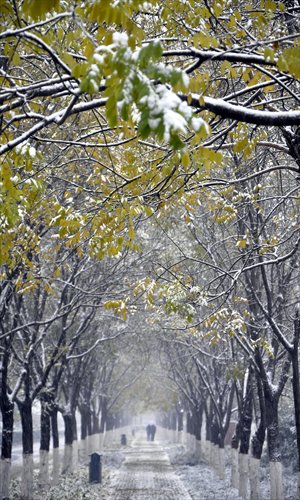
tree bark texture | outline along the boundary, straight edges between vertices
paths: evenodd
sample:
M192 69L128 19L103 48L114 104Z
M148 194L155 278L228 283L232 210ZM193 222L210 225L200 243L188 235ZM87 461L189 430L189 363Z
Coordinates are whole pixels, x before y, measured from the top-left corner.
M249 469L250 491L250 500L259 500L261 499L260 488L260 479L259 475L260 461L259 459L253 457L249 457Z
M0 398L0 406L2 417L2 431L1 454L0 481L0 499L7 499L9 495L9 491L11 467L11 459L13 439L14 413L14 404L10 399L8 393L8 369L10 354L8 342L4 341L4 350L2 358L1 377L0 381L1 385Z
M21 493L22 499L27 500L31 500L33 497L33 433L32 410L32 400L27 396L23 402L18 401L18 405L21 417L22 433L23 459L22 477L21 486Z
M64 413L63 416L65 427L65 440L64 457L64 461L62 469L62 473L65 474L72 472L73 462L73 446L72 448L73 440L73 418L71 413Z
M248 455L239 453L239 495L243 498L247 498L249 472Z
M58 412L57 408L52 408L50 418L51 422L52 440L53 448L59 448L59 441L58 422Z
M249 372L246 387L246 391L243 400L243 406L241 414L241 422L240 445L240 453L244 454L248 454L250 441L251 429L252 420L253 404L252 376L251 369Z
M231 474L231 486L234 488L238 489L239 487L239 473L238 456L238 452L237 448L233 447L232 446L231 453L231 467L232 465Z
M22 433L22 437L23 453L24 455L29 454L33 454L33 433L32 410L32 403L30 398L26 398L23 403L18 402L19 409L21 417Z
M253 458L260 460L261 458L264 443L265 439L266 427L266 412L264 395L263 391L262 382L260 378L257 373L256 379L256 383L259 406L259 415L257 429L255 433L252 438L251 445L251 450Z
M49 405L50 401L47 397L43 397L41 401L41 410L40 427L41 433L40 446L40 450L46 451L49 452L50 446L50 409Z
M300 328L300 323L299 314L298 311L294 323L294 340L292 356L292 379L293 393L294 405L295 421L296 433L298 456L298 499L300 499L300 390L299 367L299 350Z

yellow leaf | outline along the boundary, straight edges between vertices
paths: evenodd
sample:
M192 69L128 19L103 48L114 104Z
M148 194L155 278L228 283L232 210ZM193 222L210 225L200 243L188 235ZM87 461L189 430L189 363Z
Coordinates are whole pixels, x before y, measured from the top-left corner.
M276 2L273 0L266 0L265 3L265 9L269 11L274 12L276 11L276 6L277 8Z
M53 9L58 9L59 7L60 0L25 0L23 4L22 9L25 14L29 14L33 19L44 18L46 14L52 10Z
M205 97L201 96L199 98L199 104L204 107L205 107L205 103L204 98Z
M145 214L149 217L153 215L153 209L151 207L147 206L144 207Z
M129 228L129 236L130 240L133 240L135 236L135 233L134 228L135 227L131 226Z
M272 48L268 47L266 47L264 51L264 57L266 61L268 61L273 62L274 60L274 50Z
M223 61L220 66L220 70L222 75L224 76L228 74L229 70L231 69L231 65L229 61Z
M248 138L246 137L237 142L233 147L234 154L235 153L239 153L243 151L248 144Z
M75 60L72 56L71 54L66 53L65 52L63 57L65 62L66 62L70 69L74 69L77 64Z
M236 247L241 249L245 249L247 246L247 240L245 239L240 239L242 240L238 240L236 244Z
M13 54L12 63L17 66L20 65L21 61L19 54L15 51Z
M290 73L296 78L300 78L300 47L296 46L284 50L282 54L278 60L277 66L280 71L285 71Z
M189 167L190 163L190 158L189 153L185 151L185 152L182 153L181 157L181 161L182 165L185 169Z

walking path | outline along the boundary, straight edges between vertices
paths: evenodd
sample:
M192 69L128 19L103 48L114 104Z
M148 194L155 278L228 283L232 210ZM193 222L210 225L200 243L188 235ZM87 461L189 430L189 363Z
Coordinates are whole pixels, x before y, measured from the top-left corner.
M115 477L111 488L114 492L113 496L114 500L191 500L192 498L189 494L181 481L176 475L170 463L168 456L158 442L148 442L138 435L132 443L131 448L124 450L125 456L125 461Z

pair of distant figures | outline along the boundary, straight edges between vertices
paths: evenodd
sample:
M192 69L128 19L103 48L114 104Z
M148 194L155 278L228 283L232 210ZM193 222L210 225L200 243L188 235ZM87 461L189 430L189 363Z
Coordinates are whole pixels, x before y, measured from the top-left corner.
M156 428L155 424L148 424L146 428L147 440L148 441L154 441L156 430Z

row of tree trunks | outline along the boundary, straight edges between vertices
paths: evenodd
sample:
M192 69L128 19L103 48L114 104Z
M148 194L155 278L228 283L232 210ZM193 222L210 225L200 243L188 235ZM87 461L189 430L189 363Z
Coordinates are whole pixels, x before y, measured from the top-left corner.
M261 496L260 492L259 469L260 462L266 435L270 469L270 487L272 500L283 500L282 473L278 418L280 397L288 379L288 375L291 362L290 356L286 356L280 366L276 366L278 383L274 384L268 373L272 373L274 378L275 368L272 357L269 361L269 371L266 370L262 349L258 346L255 352L255 357L250 363L243 384L243 391L239 396L237 390L238 412L238 420L236 428L236 433L232 441L232 485L237 488L242 498L247 498L250 491L250 500L259 500ZM234 389L228 392L228 405L223 407L212 396L208 405L204 404L206 420L206 434L207 442L212 443L209 447L211 451L211 462L216 469L220 477L224 477L224 451L225 437L230 419L233 399ZM186 414L186 423L187 443L190 451L197 452L196 443L201 443L202 423L202 414L201 405L193 405L189 399L189 410ZM296 359L294 359L293 373L295 374L294 391L299 392L296 375L300 373ZM256 430L252 436L251 449L250 444L253 416L255 418ZM276 353L276 339L273 344ZM295 352L298 352L298 346L295 346ZM167 418L167 425L170 429L170 424ZM298 413L295 408L296 416ZM297 325L299 329L299 320Z
M253 377L249 377L248 388L245 395L244 408L244 415L241 421L244 425L244 430L240 434L240 447L237 446L237 434L239 434L239 429L237 425L237 431L232 440L232 486L239 490L239 495L243 498L249 498L250 493L250 500L264 500L261 495L260 486L260 475L259 470L265 432L266 428L264 418L262 416L256 431L252 437L251 450L252 451L250 455L250 446L252 405L250 395L253 389L251 379ZM220 471L220 464L224 450L222 443L217 443L218 430L214 421L210 431L210 440L207 440L208 448L205 453L203 447L202 452L202 458L205 457L213 467L221 478ZM271 499L280 500L284 499L282 484L282 463L270 460L270 483ZM186 445L191 452L195 453L196 451L194 444L196 441L195 429L192 414L190 411L186 415L186 429L184 433L186 437ZM272 407L270 414L268 440L268 449L270 454L270 446L276 446L277 440L276 436L270 436L273 427L276 420L276 407Z
M65 431L65 439L63 463L60 463L59 434L58 427L58 408L51 406L51 398L45 394L41 403L41 414L40 421L41 425L40 454L39 484L44 487L50 484L49 462L50 436L52 430L53 455L52 466L52 483L57 484L60 474L68 474L76 470L78 463L76 457L78 457L76 422L75 416L71 412L65 411L63 416ZM21 419L22 428L23 462L21 485L21 491L22 499L27 500L33 500L33 445L32 406L30 400L26 399L22 402L18 403ZM5 403L2 399L1 403L3 414L9 422L3 420L4 428L2 443L1 476L1 500L9 499L9 477L10 473L12 440L13 432L8 434L7 429L11 426L13 429L13 422L14 408L12 403L4 413ZM91 437L93 441L93 450L100 451L99 446L100 440L103 444L103 434L100 430L99 421L93 420L94 427L87 426L88 431L86 437ZM116 417L108 414L108 419L107 432L114 430L117 422ZM83 459L86 463L90 449L87 449ZM102 425L106 428L106 421L102 418Z

